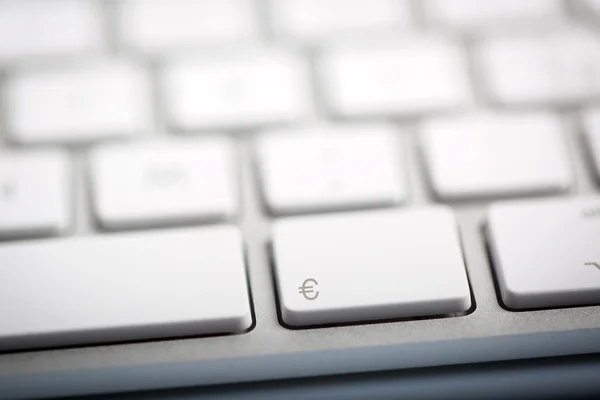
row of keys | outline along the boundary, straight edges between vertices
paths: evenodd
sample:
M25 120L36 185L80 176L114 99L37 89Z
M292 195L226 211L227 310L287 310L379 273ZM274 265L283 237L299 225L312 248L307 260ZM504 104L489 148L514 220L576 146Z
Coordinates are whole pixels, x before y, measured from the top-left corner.
M241 236L237 228L229 226L208 227L37 242L8 243L0 246L0 320L0 350L5 350L207 334L240 333L250 328L253 320ZM474 307L456 220L450 208L442 205L400 210L385 210L310 217L295 217L276 220L272 228L272 252L275 281L283 323L294 327L428 316L461 315ZM503 203L491 206L486 221L494 269L504 305L517 310L543 307L588 305L600 303L600 197Z
M3 93L7 108L6 119L7 133L11 140L24 144L87 141L109 137L134 135L150 130L152 115L149 77L141 68L128 62L113 61L100 64L74 66L60 70L30 71L24 70L10 77L5 83ZM308 107L307 78L302 60L288 51L271 49L215 59L175 63L167 67L163 77L166 111L174 129L191 130L212 127L240 127L296 120L306 115Z
M128 62L113 62L39 71L31 70L9 75L3 88L7 133L12 141L30 144L35 143L88 141L99 137L132 135L147 131L152 118L149 78L141 68ZM168 122L176 130L234 129L297 121L310 115L312 105L307 64L294 52L271 48L213 57L182 60L167 64L160 78ZM465 107L470 103L471 93L467 70L460 49L448 39L430 38L396 40L386 43L334 47L324 51L318 59L318 72L326 104L332 114L344 117L362 117L421 114ZM491 100L503 104L565 105L587 100L600 95L600 38L584 32L572 32L562 35L528 40L494 39L479 47L486 91Z
M257 41L262 34L254 2L250 0L192 1L182 0L157 0L151 1L129 0L116 3L116 25L118 34L124 46L151 53L185 49L196 46ZM107 5L100 1L85 0L64 0L40 1L22 0L0 2L0 63L31 57L97 53L106 46L103 29L103 14ZM372 0L368 2L356 0L272 0L268 2L274 33L280 37L309 41L344 36L351 34L388 33L412 26L412 13L407 0ZM518 0L487 0L485 5L476 0L429 0L422 3L431 26L444 26L469 31L522 26L555 24L563 19L564 11L560 0L539 0L525 4Z
M144 141L134 145L106 144L93 148L89 162L94 215L102 228L112 230L229 220L238 213L239 206L237 154L232 140L224 137ZM390 124L327 125L265 132L255 140L256 165L266 206L273 215L281 215L399 205L406 201L408 193L404 156L406 150L402 134ZM565 133L561 119L552 114L539 112L516 114L481 114L439 118L425 123L420 132L420 145L434 198L445 201L503 197L530 194L555 194L567 191L573 182L571 166L564 141ZM0 235L13 237L50 235L63 232L70 226L71 192L70 168L67 156L63 152L38 150L24 153L9 152L0 161L0 205ZM600 113L592 110L585 117L590 147L597 173L600 178ZM37 200L42 196L47 200L41 205Z

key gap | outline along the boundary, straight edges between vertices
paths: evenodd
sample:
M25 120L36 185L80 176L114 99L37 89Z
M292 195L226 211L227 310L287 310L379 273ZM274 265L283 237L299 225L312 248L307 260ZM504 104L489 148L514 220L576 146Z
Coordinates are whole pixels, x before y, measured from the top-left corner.
M466 67L466 73L471 84L472 108L476 109L490 107L492 102L487 93L486 92L486 83L484 78L483 69L478 60L477 50L480 44L480 38L468 37L461 40L463 55Z
M277 325L275 315L275 296L273 291L271 271L266 260L266 256L262 246L270 235L269 220L262 211L258 171L253 164L256 155L254 145L255 134L241 135L236 142L237 146L239 164L239 185L243 208L240 213L239 226L243 236L248 259L248 278L249 284L254 293L253 300L253 309L256 309L256 317L257 329L264 332Z
M115 0L106 0L99 3L100 18L100 22L102 30L103 38L106 44L106 49L109 55L112 56L119 54L122 49L122 44L119 39L122 35L119 29L119 17L120 11L118 2Z
M428 187L425 178L427 175L427 171L421 163L419 151L419 130L416 123L408 124L394 124L398 127L399 149L396 151L402 151L402 156L403 164L397 167L405 170L403 171L406 181L406 192L407 190L406 202L401 205L406 206L411 206L430 203L431 201L428 191Z
M308 82L311 108L312 119L321 120L326 120L330 118L330 110L327 103L327 97L325 91L325 85L321 84L322 79L319 67L319 60L324 49L306 45L299 51L306 63L307 67Z
M151 128L149 128L154 130L150 134L163 134L170 132L166 113L164 87L161 83L161 77L164 72L164 59L160 59L148 56L142 66L147 74L150 87L150 109L152 113Z
M258 39L266 42L270 42L275 41L276 37L276 33L274 21L274 16L271 11L270 4L270 0L251 0L252 3L253 13L259 27L259 35Z
M418 32L424 30L431 29L431 21L427 17L425 8L424 1L420 0L405 0L407 3L407 7L409 12L410 20L410 27L414 29Z

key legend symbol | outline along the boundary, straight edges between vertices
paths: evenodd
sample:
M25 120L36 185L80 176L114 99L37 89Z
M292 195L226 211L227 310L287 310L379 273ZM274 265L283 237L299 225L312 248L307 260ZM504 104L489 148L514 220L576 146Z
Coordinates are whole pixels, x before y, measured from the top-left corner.
M585 218L589 218L600 217L600 206L595 206L597 207L591 207L583 210L582 215Z
M592 262L586 262L585 265L594 266L600 270L600 263Z
M189 177L185 167L176 163L165 163L167 164L149 165L147 168L144 175L145 183L150 188L159 189L163 189L177 187L183 188L182 187L189 182Z
M298 288L299 290L299 294L301 294L308 300L313 300L317 299L319 295L319 291L313 289L318 285L318 283L315 279L309 278L303 282L303 285Z

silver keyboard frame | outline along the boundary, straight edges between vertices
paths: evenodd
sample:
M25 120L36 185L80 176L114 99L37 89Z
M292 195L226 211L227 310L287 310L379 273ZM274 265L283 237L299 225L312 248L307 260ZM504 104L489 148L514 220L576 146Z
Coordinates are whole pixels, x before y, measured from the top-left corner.
M276 298L268 252L270 218L261 206L252 146L252 132L233 133L239 146L242 199L242 213L237 221L244 234L248 262L249 278L255 315L255 327L248 333L237 335L150 341L145 342L20 352L0 354L0 398L61 396L254 381L348 373L578 354L600 353L600 305L594 306L515 312L503 309L498 301L484 235L485 211L490 202L479 201L452 204L458 219L471 286L476 303L475 311L465 316L294 330L284 328L278 321ZM567 143L575 177L574 188L564 196L600 194L599 184L595 179L580 124L579 107L555 110L564 117ZM434 203L427 188L418 150L418 119L384 119L397 125L406 158L405 166L409 180L409 199L405 207ZM76 235L111 234L95 232L88 201L86 153L88 146L70 146L76 165ZM157 132L166 132L163 116L159 112L156 119ZM489 107L476 92L474 98L474 109ZM317 110L315 120L323 119L323 110ZM150 63L155 76L160 64ZM477 89L477 76L472 74Z

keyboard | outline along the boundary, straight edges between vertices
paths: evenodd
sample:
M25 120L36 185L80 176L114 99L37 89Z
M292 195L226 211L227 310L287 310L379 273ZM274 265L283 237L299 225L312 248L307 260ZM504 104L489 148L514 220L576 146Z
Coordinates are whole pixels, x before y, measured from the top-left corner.
M583 354L600 353L600 1L520 0L144 0L1 0L0 5L0 398L35 398L197 386Z

